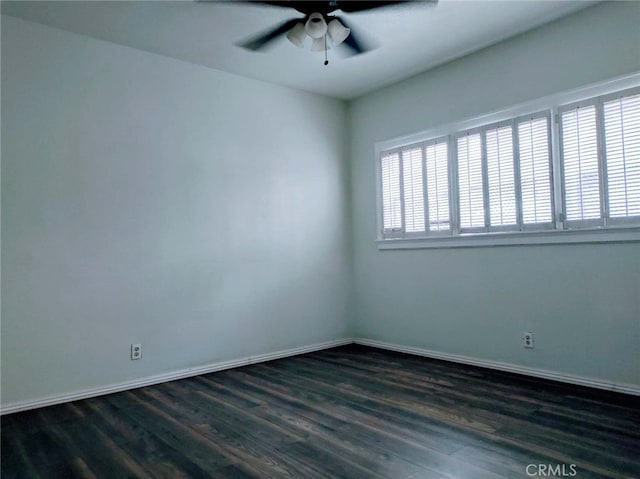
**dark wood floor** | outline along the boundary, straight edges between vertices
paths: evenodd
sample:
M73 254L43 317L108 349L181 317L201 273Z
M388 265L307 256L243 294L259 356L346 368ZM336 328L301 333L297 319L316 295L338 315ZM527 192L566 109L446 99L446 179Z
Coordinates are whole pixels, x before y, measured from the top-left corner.
M561 477L593 478L597 477L640 478L640 398L570 386L542 380L358 346L348 346L275 361L2 417L1 478L92 478L314 478L319 477L417 479L446 478L496 478Z

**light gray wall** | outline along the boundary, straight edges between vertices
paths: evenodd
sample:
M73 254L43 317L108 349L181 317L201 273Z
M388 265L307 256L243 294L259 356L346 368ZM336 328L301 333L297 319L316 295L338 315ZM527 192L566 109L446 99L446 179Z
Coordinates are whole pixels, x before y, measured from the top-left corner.
M484 248L378 252L375 246L375 205L373 143L640 69L640 4L628 2L602 5L352 102L349 113L351 138L347 138L344 106L340 102L239 77L48 28L9 17L2 18L2 405L87 389L189 367L294 347L352 335L640 385L640 252L637 244ZM519 337L525 329L536 332L536 350L523 351ZM144 359L133 363L128 358L131 342L143 342ZM350 322L350 287L355 284L356 322ZM345 160L347 143L352 161L351 186ZM352 258L356 278L350 280Z
M350 276L346 144L346 110L342 102L216 71L11 18L2 17L2 401L3 405L87 389L195 366L343 338L348 324ZM143 343L143 360L129 360L129 344Z
M376 211L374 143L483 114L539 97L640 70L640 2L615 2L602 4L356 100L350 104L356 324L357 336L417 347L622 383L640 384L640 244L535 246L397 251L376 250ZM535 350L523 350L521 338L523 331L534 331Z

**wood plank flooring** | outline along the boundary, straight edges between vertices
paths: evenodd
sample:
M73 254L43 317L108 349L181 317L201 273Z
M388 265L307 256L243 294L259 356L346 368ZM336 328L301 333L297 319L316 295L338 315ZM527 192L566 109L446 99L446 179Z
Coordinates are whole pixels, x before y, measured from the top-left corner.
M640 398L567 385L500 372L352 345L31 411L1 417L1 478L21 478L241 478L362 478L429 479L435 478L488 479L537 477L616 478L640 478Z

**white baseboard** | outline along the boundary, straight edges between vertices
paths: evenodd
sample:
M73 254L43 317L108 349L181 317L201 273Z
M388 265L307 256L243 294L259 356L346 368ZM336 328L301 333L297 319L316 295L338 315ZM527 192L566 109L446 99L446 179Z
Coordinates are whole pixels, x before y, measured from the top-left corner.
M269 353L232 360L219 362L170 372L96 388L79 391L27 401L21 401L0 406L0 415L23 411L41 407L49 406L113 393L185 378L233 368L321 350L354 343L352 339L346 338Z
M640 396L640 386L631 384L617 383L591 378L500 362L447 353L364 338L346 338L269 353L179 370L106 386L32 400L12 403L0 406L0 415L12 413L104 395L218 371L302 354L354 343L389 350L437 359L515 373L567 383Z
M610 382L598 379L572 375L558 372L522 366L501 362L435 351L421 348L405 346L397 344L363 338L355 338L354 342L358 344L405 353L487 368L515 373L589 387L640 396L640 386L632 384Z

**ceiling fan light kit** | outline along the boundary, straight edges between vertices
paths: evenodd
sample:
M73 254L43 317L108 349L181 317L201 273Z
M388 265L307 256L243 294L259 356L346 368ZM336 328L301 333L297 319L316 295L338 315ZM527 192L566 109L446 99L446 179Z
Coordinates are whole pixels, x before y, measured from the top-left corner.
M303 48L306 36L312 37L312 42L311 51L322 51L329 50L332 45L338 45L344 42L350 33L350 29L345 27L338 19L334 18L327 24L321 13L311 13L305 24L301 23L296 23L292 29L286 35L287 39L292 43L298 47Z
M233 0L241 3L269 5L282 8L291 8L305 15L304 19L300 18L293 18L285 21L267 31L236 44L252 51L261 50L280 36L285 36L292 43L298 47L303 48L307 35L312 39L311 51L325 51L324 65L328 64L326 52L333 46L344 44L352 55L364 54L373 48L363 41L358 33L350 28L342 17L334 16L333 12L340 10L347 14L351 14L406 3L429 3L436 4L438 0L366 0L241 0ZM224 0L200 0L204 1L226 1Z

